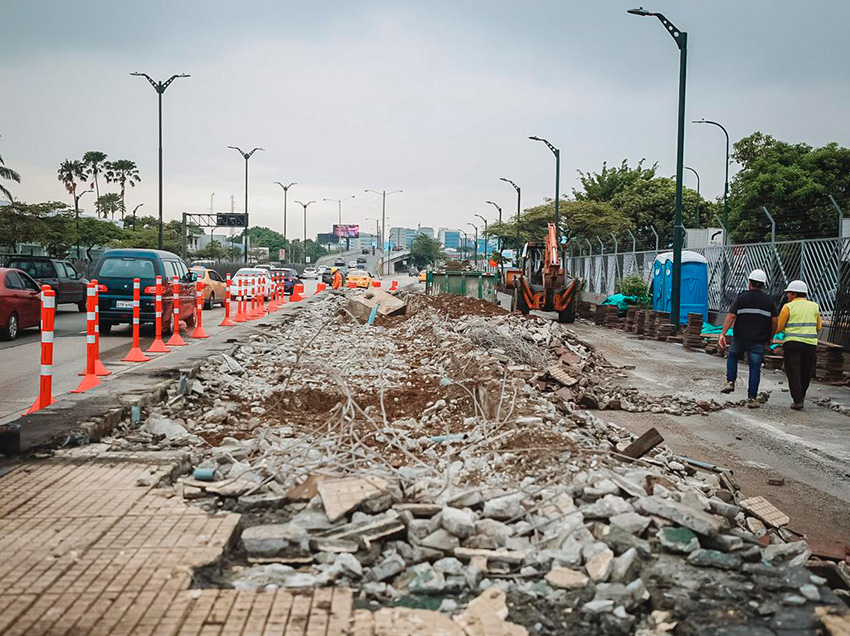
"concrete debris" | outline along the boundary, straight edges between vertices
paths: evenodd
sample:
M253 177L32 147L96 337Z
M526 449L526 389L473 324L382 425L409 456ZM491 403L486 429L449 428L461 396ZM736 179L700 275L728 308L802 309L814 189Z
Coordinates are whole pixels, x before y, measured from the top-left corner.
M147 411L139 424L128 421L108 443L115 450L184 449L188 469L210 469L219 481L178 480L174 491L211 512L234 509L243 513L237 554L229 555L214 577L218 584L240 589L342 585L354 587L365 601L388 606L403 597L427 597L427 606L458 613L453 620L432 611L382 608L373 617L396 616L411 634L483 634L570 633L571 625L583 625L576 633L703 633L709 615L734 615L748 628L763 620L755 609L771 598L778 611L810 609L832 593L802 569L811 554L805 542L786 543L787 518L760 497L743 501L726 474L681 459L653 438L636 446L635 435L599 416L609 409L695 415L723 408L715 402L699 405L684 397L653 397L618 385L618 374L599 353L559 323L504 313L472 299L428 297L413 293L389 301L383 293L321 295L200 368L186 395L169 386L168 399ZM352 306L378 302L380 316L371 327L360 323ZM524 627L506 622L508 601ZM691 611L698 596L701 611Z

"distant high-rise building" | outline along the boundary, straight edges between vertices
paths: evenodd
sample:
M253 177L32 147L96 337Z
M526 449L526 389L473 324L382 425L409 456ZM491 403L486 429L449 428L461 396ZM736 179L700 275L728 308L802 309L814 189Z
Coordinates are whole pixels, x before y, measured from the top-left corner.
M389 231L388 241L398 249L409 249L411 244L417 233L417 229L396 227L391 227Z
M417 234L422 234L431 238L435 238L435 233L433 227L419 227L417 230Z

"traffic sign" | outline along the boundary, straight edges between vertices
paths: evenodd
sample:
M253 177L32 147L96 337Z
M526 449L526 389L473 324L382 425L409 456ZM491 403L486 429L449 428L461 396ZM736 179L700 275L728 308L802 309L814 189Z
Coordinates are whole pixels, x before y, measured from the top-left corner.
M247 227L248 223L248 215L240 213L217 213L216 216L217 225L221 227Z

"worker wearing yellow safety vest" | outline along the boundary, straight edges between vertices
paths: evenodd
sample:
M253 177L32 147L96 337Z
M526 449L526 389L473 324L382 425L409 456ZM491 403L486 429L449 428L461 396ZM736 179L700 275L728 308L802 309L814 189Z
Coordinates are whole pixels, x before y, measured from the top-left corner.
M802 410L806 393L815 370L818 333L821 328L821 318L818 304L807 299L808 289L806 283L800 280L790 282L786 290L788 301L780 311L776 332L785 332L783 347L784 370L786 374L793 403L791 409Z

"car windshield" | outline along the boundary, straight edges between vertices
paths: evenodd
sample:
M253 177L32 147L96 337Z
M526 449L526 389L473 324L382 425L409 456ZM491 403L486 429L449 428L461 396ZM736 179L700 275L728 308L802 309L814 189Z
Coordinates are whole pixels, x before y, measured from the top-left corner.
M154 262L151 260L132 257L107 257L102 261L94 277L105 278L144 278L151 279L155 277L155 269Z
M267 270L262 270L254 268L241 268L236 272L235 276L251 276L261 274L259 273L268 274Z

